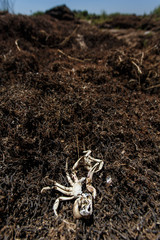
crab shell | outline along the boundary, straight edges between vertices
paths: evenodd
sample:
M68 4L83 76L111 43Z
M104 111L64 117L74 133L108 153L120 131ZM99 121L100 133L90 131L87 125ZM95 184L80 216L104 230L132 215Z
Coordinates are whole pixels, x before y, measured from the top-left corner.
M90 218L93 212L92 201L92 195L89 193L83 193L75 200L73 210L73 214L76 219L85 218Z

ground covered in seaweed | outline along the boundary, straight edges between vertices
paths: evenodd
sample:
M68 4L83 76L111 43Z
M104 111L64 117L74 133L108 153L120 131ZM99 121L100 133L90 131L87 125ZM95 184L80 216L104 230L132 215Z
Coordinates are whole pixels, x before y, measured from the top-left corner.
M0 160L0 213L1 239L140 239L160 239L159 227L160 223L159 182L160 166L159 162L160 152L160 57L160 35L159 22L152 18L131 16L113 20L102 25L96 26L84 21L76 20L58 20L48 15L38 16L7 15L0 15ZM93 156L104 160L104 166L102 170L94 175L93 184L97 190L97 197L94 203L93 218L89 221L75 220L72 213L73 201L60 203L59 214L59 219L55 219L52 208L54 201L61 194L53 190L41 195L41 189L46 186L45 177L55 180L64 185L68 185L65 173L65 166L66 158L69 158L69 168L72 166L85 149L91 149ZM108 186L107 181L109 175L112 179L112 185ZM82 168L80 176L86 175Z

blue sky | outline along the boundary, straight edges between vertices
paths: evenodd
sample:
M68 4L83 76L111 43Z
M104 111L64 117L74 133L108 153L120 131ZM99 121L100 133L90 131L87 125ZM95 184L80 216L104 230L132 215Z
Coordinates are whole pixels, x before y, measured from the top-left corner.
M104 9L107 14L118 12L123 13L130 13L128 14L134 13L138 15L142 15L145 13L149 13L155 8L159 6L160 6L160 0L76 0L25 0L12 0L14 3L14 13L30 14L37 11L44 11L58 5L65 4L72 10L76 9L77 10L88 10L89 13L95 13L100 14Z

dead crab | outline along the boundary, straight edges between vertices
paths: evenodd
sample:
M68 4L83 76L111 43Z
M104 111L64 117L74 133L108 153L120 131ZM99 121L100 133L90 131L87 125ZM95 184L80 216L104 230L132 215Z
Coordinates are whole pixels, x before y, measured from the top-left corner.
M67 187L60 184L55 181L49 180L51 182L55 185L51 187L48 187L50 186L44 187L41 191L43 194L46 190L55 189L67 196L64 196L57 198L53 206L53 210L56 216L58 216L57 210L59 205L60 201L71 200L75 199L74 205L73 208L73 214L75 218L88 218L92 215L93 211L92 200L93 197L95 200L96 194L96 190L92 185L92 180L94 172L97 172L101 170L103 166L103 161L99 159L95 159L90 156L91 152L90 150L86 151L85 150L86 155L82 158L82 157L76 162L72 168L72 177L70 177L68 170L68 160L67 158L66 165L66 173L67 179L71 187ZM81 158L82 160L84 158L83 164L85 168L87 168L88 171L87 178L83 177L79 180L76 173L76 169L78 168ZM87 193L83 193L82 190L82 184L86 179L86 187L88 191ZM93 162L97 162L92 167L91 163Z

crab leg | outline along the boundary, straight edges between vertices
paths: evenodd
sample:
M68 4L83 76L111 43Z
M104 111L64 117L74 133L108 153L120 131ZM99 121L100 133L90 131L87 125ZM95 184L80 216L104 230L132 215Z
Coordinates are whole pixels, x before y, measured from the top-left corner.
M83 159L83 164L85 168L89 171L92 169L92 164L90 163L94 162L99 163L97 166L97 170L94 171L97 172L101 170L103 166L104 163L103 160L94 158L90 156L91 152L91 150L87 150L82 152L86 154L85 155L79 158L72 168L73 172L74 171L79 167L81 159Z
M83 156L79 158L73 166L72 169L74 172L79 166L79 164L80 160L85 156Z
M80 157L76 162L72 168L72 170L75 170L79 167L80 163L81 158L82 159L86 160L84 159L89 157L88 156L91 154L91 150L85 150L87 151L83 151L83 153L86 153L85 156ZM86 164L85 162L84 164Z
M95 173L101 170L104 164L104 162L103 161L99 159L95 159L91 157L90 158L91 160L96 162L99 164L96 165L97 169L96 168Z
M85 157L87 157L91 154L91 150L84 150L83 153L87 153L85 155Z
M41 193L43 193L49 190L50 190L54 189L54 185L53 187L46 186L48 187L43 187L41 191Z
M41 193L43 193L47 191L48 190L56 189L57 190L67 195L71 195L72 189L73 188L67 187L66 187L56 182L54 182L55 186L49 187L49 186L42 188Z
M68 196L73 196L72 191L69 190L69 191L63 189L57 186L53 187L58 191Z
M88 173L88 175L86 181L86 187L89 192L92 193L93 198L95 199L96 195L96 190L92 185L92 181L93 175L95 171L97 166L98 166L99 163L96 163Z
M74 184L74 183L71 178L68 171L68 157L66 160L66 176L68 180L68 181L72 187Z
M65 191L72 191L72 187L67 187L60 184L56 182L54 182L55 188L56 190L56 186L57 187Z
M79 165L81 159L85 156L83 156L79 158L73 166L72 169L72 176L75 182L78 182L79 181L77 175L76 174L77 170L75 170L79 167L80 163Z
M99 166L97 164L98 168L97 166L97 170L94 171L97 172L101 170L103 166L104 163L103 160L94 158L90 156L91 152L91 150L86 150L88 151L84 151L82 152L86 153L84 157L84 163L86 166L87 170L90 170L91 168L91 162L95 162L99 163Z
M60 202L61 201L71 200L75 198L74 196L70 197L61 197L57 198L53 206L53 210L56 216L57 218L58 216L57 210Z

